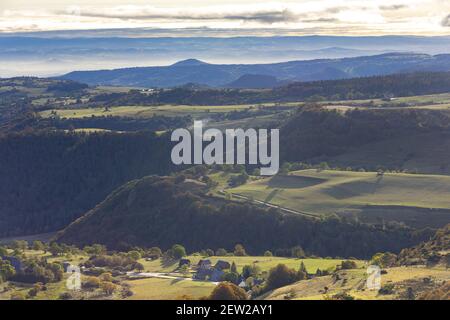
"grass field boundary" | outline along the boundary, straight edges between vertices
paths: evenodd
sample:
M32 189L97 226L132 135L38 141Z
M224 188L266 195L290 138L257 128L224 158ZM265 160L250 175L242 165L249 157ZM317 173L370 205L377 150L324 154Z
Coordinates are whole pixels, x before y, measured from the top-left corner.
M312 218L316 219L320 219L320 217L316 214L308 212L302 211L293 210L289 208L281 207L283 206L276 205L263 201L254 199L235 193L227 192L233 197L234 197L249 201L251 201L256 204L262 205L270 208L274 208L288 213L302 215ZM224 194L226 194L226 192L220 189L219 193Z

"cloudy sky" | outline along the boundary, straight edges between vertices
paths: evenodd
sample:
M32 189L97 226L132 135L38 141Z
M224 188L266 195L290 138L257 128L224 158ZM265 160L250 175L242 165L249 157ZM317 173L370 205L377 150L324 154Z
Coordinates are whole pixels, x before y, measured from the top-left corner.
M370 35L393 34L450 35L450 0L299 0L295 1L221 0L132 0L128 1L116 0L60 0L56 1L42 0L0 0L0 32L10 32L64 30L126 28L162 28L166 29L201 28L209 28L227 30L236 35L246 34L250 30L276 30L290 34Z

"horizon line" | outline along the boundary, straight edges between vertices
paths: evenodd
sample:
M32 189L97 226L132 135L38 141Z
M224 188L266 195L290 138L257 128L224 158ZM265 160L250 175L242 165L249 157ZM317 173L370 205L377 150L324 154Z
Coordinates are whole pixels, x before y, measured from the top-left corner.
M138 38L237 38L256 37L260 38L305 37L325 37L354 38L405 37L414 37L429 38L450 37L450 33L399 33L392 34L388 33L378 33L344 34L322 33L301 33L305 30L295 28L291 29L287 28L283 29L273 28L251 28L247 29L231 28L210 28L206 27L194 28L161 28L126 27L122 28L105 28L83 29L67 29L45 30L30 30L14 31L0 30L0 36L23 36L49 34L79 33L85 36L97 37ZM94 33L107 33L110 32L135 32L134 34L114 35L115 34L107 35L97 35ZM194 32L197 32L197 34L185 34L185 32ZM202 32L207 34L198 34ZM300 34L292 34L296 32ZM206 33L214 33L213 35ZM73 36L68 34L65 36ZM167 35L162 34L167 33Z

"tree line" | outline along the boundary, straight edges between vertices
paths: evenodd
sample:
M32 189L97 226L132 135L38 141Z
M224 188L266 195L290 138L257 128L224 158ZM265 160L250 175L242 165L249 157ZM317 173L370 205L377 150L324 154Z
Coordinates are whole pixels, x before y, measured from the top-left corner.
M402 249L418 243L430 234L429 230L417 231L402 226L390 225L385 228L332 218L317 220L289 214L283 214L275 209L265 209L248 204L231 203L206 196L201 188L197 190L191 186L187 191L183 181L179 181L174 177L161 177L151 176L126 184L118 189L99 205L59 234L58 241L81 246L92 243L101 243L110 248L120 249L136 246L156 246L166 250L174 243L183 243L190 252L206 248L233 248L237 242L241 243L251 255L261 255L267 250L281 254L283 250L291 252L292 248L299 246L310 255L368 258L377 252L385 251L398 252Z
M280 87L268 90L221 89L209 88L197 88L181 87L169 89L162 89L154 90L151 95L137 90L131 90L125 93L108 93L96 95L90 99L89 103L93 105L147 105L168 104L213 105L274 102L305 101L321 101L326 100L330 101L385 98L443 93L447 92L450 85L450 72L418 72L337 80L330 80L306 82L296 82Z
M94 133L88 134L33 130L29 132L7 134L0 137L0 208L0 236L4 237L9 236L47 232L61 229L100 202L113 190L128 181L150 174L165 174L171 170L170 147L166 137L159 137L152 133L145 132L131 133Z

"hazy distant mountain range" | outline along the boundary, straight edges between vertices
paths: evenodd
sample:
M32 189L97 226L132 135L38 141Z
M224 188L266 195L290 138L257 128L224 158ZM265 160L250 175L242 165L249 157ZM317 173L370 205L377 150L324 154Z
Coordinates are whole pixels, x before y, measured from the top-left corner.
M433 55L405 53L390 53L381 55L336 59L326 59L295 61L267 64L210 64L194 59L184 60L169 66L156 67L127 68L112 70L84 71L72 72L61 77L63 79L73 80L93 85L105 85L151 87L170 87L179 86L191 83L215 87L252 88L259 88L274 87L290 81L308 81L340 79L422 71L450 71L450 54Z
M246 37L201 37L189 35L171 37L158 35L141 30L101 31L63 31L32 33L0 34L0 60L5 63L0 64L0 77L19 76L23 75L54 76L77 70L115 69L119 68L169 65L179 61L195 57L200 60L216 64L255 64L302 60L327 59L375 55L392 52L411 52L435 55L450 52L450 37L383 36L379 37L300 36Z

